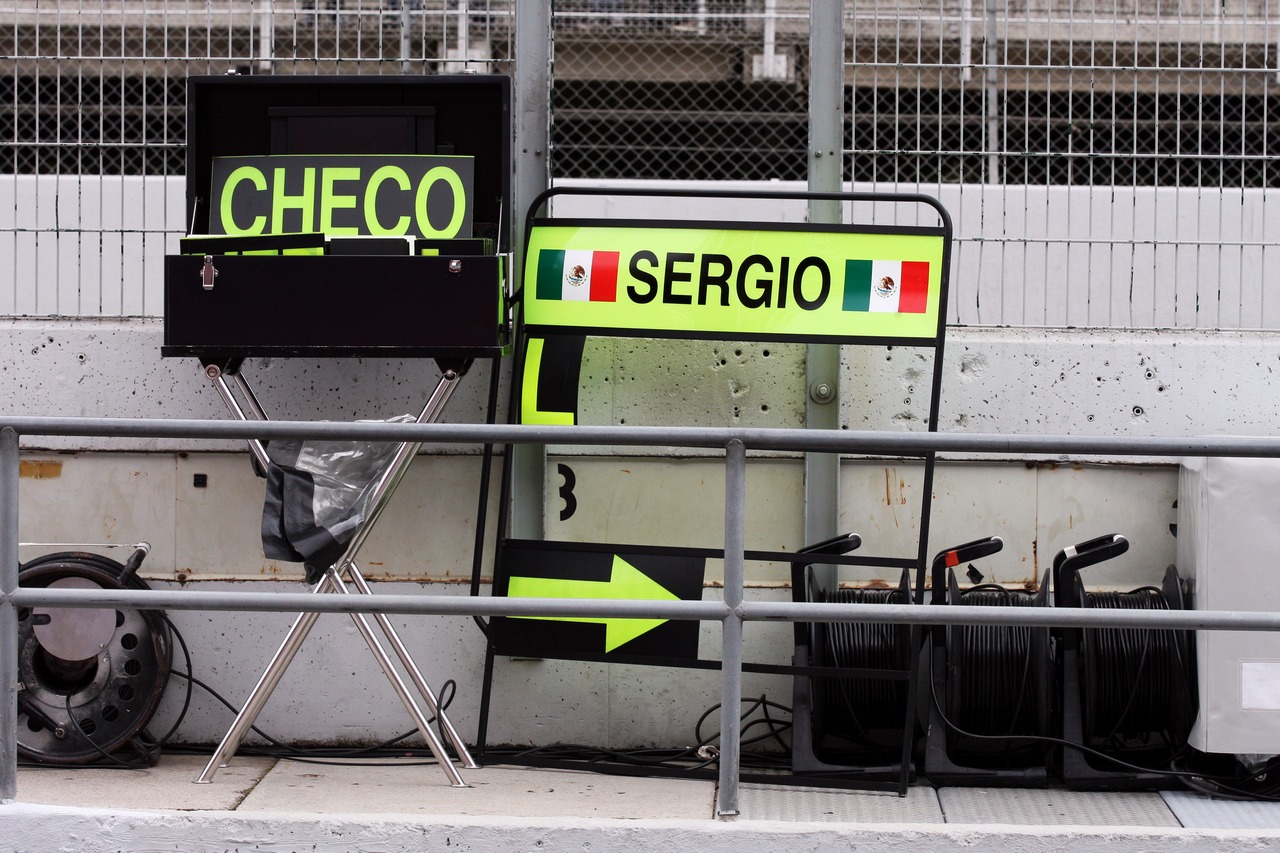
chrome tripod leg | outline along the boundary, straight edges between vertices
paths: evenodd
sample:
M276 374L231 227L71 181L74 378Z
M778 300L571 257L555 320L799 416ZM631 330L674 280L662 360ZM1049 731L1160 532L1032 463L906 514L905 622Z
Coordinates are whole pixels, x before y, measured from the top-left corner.
M374 614L375 620L387 638L388 642L407 672L411 681L425 700L430 712L436 716L463 767L476 770L479 766L474 760L456 729L439 706L439 702L392 625L383 613ZM354 564L349 564L348 569L353 585L363 594L372 594L372 590L363 576Z
M371 628L365 614L353 612L351 616L367 645L411 717L420 731L453 787L469 787L462 778L445 751L444 746L419 707ZM335 569L329 569L329 579L343 594L351 594Z
M249 420L228 385L221 369L215 365L208 365L205 369L206 376L213 384L216 390L229 410L237 420L245 421ZM248 439L247 443L252 454L265 473L269 466L270 460L263 442L257 439ZM249 405L257 420L266 420L259 403L243 380L236 373L237 385L246 390L249 395Z
M319 615L310 611L299 615L208 764L196 782L210 782L217 769L227 764L279 682ZM325 592L331 589L351 595L342 579L340 566L349 572L358 591L364 595L372 592L352 561L421 445L415 442L403 442L371 491L368 517L355 534L344 555L312 591ZM352 613L352 619L454 787L467 787L432 728L362 614ZM458 733L440 709L438 702L394 628L382 613L374 616L415 685L440 723L465 768L478 768ZM444 374L418 417L417 423L435 422L461 379L459 372L449 369ZM228 385L221 368L210 364L204 371L233 415L241 421L249 420ZM238 390L244 395L255 420L267 420L266 414L250 387L237 371L233 375ZM269 467L269 459L262 441L249 440L249 448L264 470Z
M279 648L262 674L243 707L200 775L195 781L202 784L211 782L218 769L227 765L270 697L319 616L318 612L303 612L297 617ZM366 643L442 767L453 787L468 787L451 762L442 743L417 705L374 634L363 614L351 613L352 618ZM340 593L351 594L334 569L330 569L313 590L317 594L335 590ZM406 666L415 676L415 683L428 699L433 712L438 715L438 706L424 680L418 684L422 676L405 651ZM379 623L385 631L394 630L379 613ZM396 635L398 656L404 648ZM356 586L368 590L362 577ZM460 757L465 754L465 747L461 747ZM468 767L477 767L472 760ZM452 731L451 739L457 735Z
M319 612L302 612L295 620L278 650L274 655L216 750L195 782L200 783L210 783L219 768L227 765L274 690L319 616ZM319 594L331 588L331 581L327 575L313 589L313 593Z

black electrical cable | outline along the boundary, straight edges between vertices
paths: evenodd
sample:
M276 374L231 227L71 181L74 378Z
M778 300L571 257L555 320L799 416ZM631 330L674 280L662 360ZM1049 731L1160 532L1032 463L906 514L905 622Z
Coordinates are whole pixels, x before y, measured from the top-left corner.
M1035 686L1044 680L1043 648L1037 654L1035 629L1029 626L989 625L957 625L948 630L946 651L948 676L946 696L948 713L964 729L988 735L1045 734L1045 698ZM1031 607L1038 604L1032 595L993 584L984 584L962 591L958 603L967 606Z
M753 700L742 699L743 702L751 702L750 707L740 713L740 719L745 723L758 709L762 714L764 719L753 721L745 726L741 734L745 734L746 729L760 724L766 726L766 733L758 738L739 740L744 744L773 740L785 750L790 749L780 735L790 729L792 724L774 720L769 716L769 708L792 712L787 706L769 700L763 695L757 699ZM699 747L712 744L719 739L719 733L707 736L702 733L702 726L711 716L721 708L721 704L714 704L704 711L695 724L695 739Z
M1183 745L1193 713L1190 682L1175 631L1120 628L1083 630L1081 650L1081 687L1085 735L1091 744L1114 750L1146 749L1156 745L1173 748ZM1169 604L1160 588L1146 586L1126 593L1105 591L1085 593L1086 603L1091 608L1122 610L1169 610Z
M868 677L825 677L814 679L815 704L821 704L824 733L842 737L873 753L899 747L908 685L902 680ZM909 626L866 622L821 623L818 633L821 638L821 659L813 663L831 667L902 672L909 670L912 652ZM900 588L889 589L839 589L817 593L819 600L845 604L909 604L909 595Z
M694 725L695 745L682 748L617 750L581 744L559 743L534 748L511 750L490 750L489 755L510 755L514 758L577 761L599 765L608 763L629 766L647 767L656 770L684 772L703 769L719 762L719 731L705 735L701 727L722 707L717 704L706 708ZM767 770L789 767L791 751L782 737L790 728L790 724L770 716L770 708L790 713L791 709L761 696L757 699L741 699L749 706L740 712L739 719L743 721L739 741L743 747L772 740L784 749L780 753L742 752L741 764ZM748 737L747 732L763 726L765 733ZM763 715L758 720L749 718L758 711Z
M193 682L187 678L183 704L174 722L166 733L154 742L157 751L165 746L184 720L189 710L193 694ZM172 636L176 640L182 651L185 660L186 672L192 672L192 660L189 649L182 634L163 611L159 611L160 615ZM175 673L171 666L170 673Z
M931 700L943 724L948 728L967 738L1003 743L1029 741L1070 748L1134 772L1166 776L1178 780L1191 787L1209 792L1220 786L1234 795L1249 799L1263 799L1280 801L1280 788L1273 794L1256 795L1246 790L1231 788L1232 784L1239 784L1266 774L1265 770L1246 775L1222 776L1189 770L1176 769L1177 759L1167 768L1155 768L1136 765L1118 758L1114 755L1066 739L1044 736L1018 735L986 735L963 730L947 717L945 709L939 699L934 678L929 678Z

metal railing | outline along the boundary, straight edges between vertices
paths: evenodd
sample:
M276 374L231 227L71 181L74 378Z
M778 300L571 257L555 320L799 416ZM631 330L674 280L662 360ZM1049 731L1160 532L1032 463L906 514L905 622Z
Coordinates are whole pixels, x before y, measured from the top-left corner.
M0 679L7 695L0 700L0 803L16 799L17 609L37 607L120 607L150 609L390 613L424 615L631 617L717 621L722 624L721 743L717 812L722 819L737 815L740 760L738 701L742 688L744 623L750 621L872 622L941 625L979 624L1247 631L1280 631L1280 613L1221 611L1145 611L812 603L753 602L744 600L746 470L747 450L823 452L857 455L919 456L927 453L1032 454L1041 453L1171 457L1194 456L1280 457L1280 438L1254 437L1153 438L878 432L834 430L347 423L0 417ZM183 590L84 590L18 587L19 440L23 435L221 439L298 438L455 444L561 444L724 449L725 461L724 600L678 602L397 595L319 596L308 593L250 593Z

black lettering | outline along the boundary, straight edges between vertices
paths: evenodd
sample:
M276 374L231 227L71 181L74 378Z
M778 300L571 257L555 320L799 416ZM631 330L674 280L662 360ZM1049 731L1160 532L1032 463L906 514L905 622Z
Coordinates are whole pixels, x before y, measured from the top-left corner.
M576 484L576 477L573 470L566 464L558 463L557 469L564 481L559 490L559 496L564 501L564 505L560 512L559 517L561 521L565 521L572 517L576 511L577 501L573 491Z
M783 256L780 260L780 267L777 282L777 307L785 310L787 301L788 273L790 261L789 256Z
M831 272L823 259L811 256L805 258L797 264L793 281L793 292L795 304L804 310L815 310L821 307L829 296L831 285ZM811 267L817 269L820 276L821 286L816 298L811 300L805 297L803 288L805 272Z
M676 271L676 263L691 263L695 256L690 253L667 253L664 275L664 288L662 301L666 304L692 304L692 298L691 294L676 294L672 288L675 283L692 282L692 273L685 271Z
M658 281L656 276L647 271L642 270L640 265L642 261L647 262L652 268L657 269L658 261L656 254L647 250L643 250L634 254L629 263L629 271L632 279L648 285L647 289L642 290L632 283L627 286L627 294L633 302L640 304L646 304L652 301L658 295Z
M720 289L720 305L727 308L730 303L729 277L732 271L732 260L727 256L719 254L708 254L702 256L699 272L699 282L698 305L706 305L708 291L712 286ZM718 265L718 272L712 273L712 265Z
M772 281L767 279L757 279L751 283L756 286L758 292L750 296L747 291L747 276L750 269L755 266L761 267L765 273L770 273L774 270L769 260L764 255L754 254L744 260L738 271L736 278L736 288L739 301L744 307L749 308L769 307L771 303L771 295Z

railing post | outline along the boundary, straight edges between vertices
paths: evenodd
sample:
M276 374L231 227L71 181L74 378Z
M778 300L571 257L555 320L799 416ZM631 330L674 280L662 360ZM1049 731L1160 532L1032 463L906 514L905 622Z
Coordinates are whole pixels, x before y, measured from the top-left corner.
M810 57L808 190L819 193L839 193L843 187L844 97L845 85L844 0L812 0L810 11ZM838 535L840 454L827 452L809 452L804 455L805 489L804 542L818 542ZM841 347L837 344L811 344L806 347L805 424L808 429L840 429L840 395ZM837 200L809 200L809 222L839 225L843 220L843 204ZM828 588L836 584L835 566L814 566Z
M738 816L738 793L741 741L741 722L740 718L743 656L743 619L739 609L743 603L745 530L745 444L735 438L726 445L724 568L723 594L727 610L722 626L722 665L719 785L717 799L717 814L721 819Z
M551 49L553 39L552 4L537 2L515 3L515 45L519 84L514 87L513 118L516 136L514 148L515 182L512 189L511 234L523 235L528 206L550 185L549 147L550 143ZM508 497L511 534L518 538L539 539L544 537L544 495L546 448L543 444L521 443L511 446L512 486ZM513 270L523 270L522 241L513 239Z
M3 686L3 697L0 701L0 803L13 802L17 793L17 734L18 646L17 613L10 596L17 590L19 561L18 540L19 437L12 427L5 427L0 430L0 682Z

